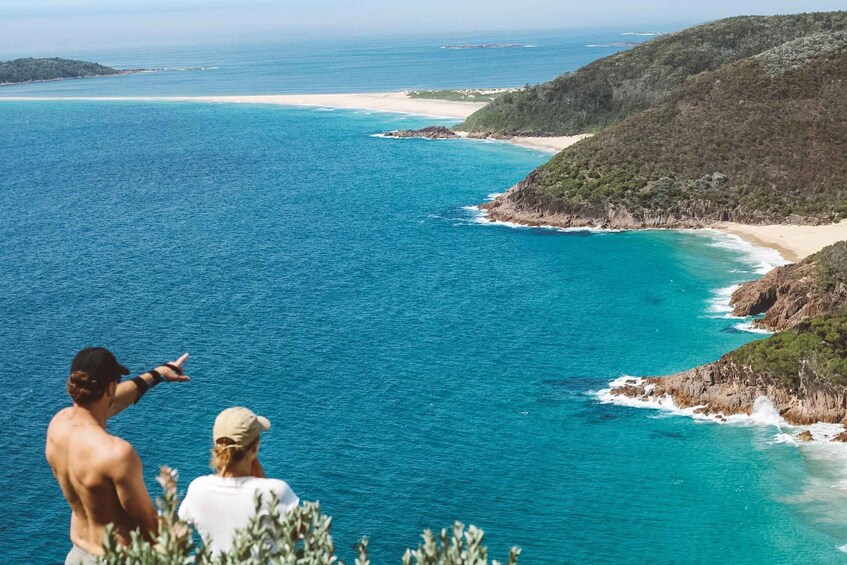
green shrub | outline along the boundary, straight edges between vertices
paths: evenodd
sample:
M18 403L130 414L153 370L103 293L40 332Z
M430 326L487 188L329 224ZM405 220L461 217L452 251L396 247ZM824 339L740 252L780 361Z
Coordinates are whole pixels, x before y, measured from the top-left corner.
M308 502L283 514L280 510L278 499L272 497L266 513L260 515L259 510L264 506L260 496L256 500L257 514L246 528L237 532L230 552L212 555L205 543L195 548L191 527L178 519L177 472L163 466L157 479L164 493L157 501L160 510L159 531L154 540L148 541L137 532L132 532L130 545L119 546L114 539L112 526L107 527L104 543L105 554L104 563L111 565L227 565L231 564L328 565L338 562L331 534L331 518L321 513L318 502ZM407 549L400 561L405 565L488 565L487 549L482 544L484 532L472 525L466 531L463 524L456 522L450 532L442 528L438 540L429 529L422 533L423 541L416 550ZM357 545L356 565L369 565L367 538L362 538ZM514 546L510 552L508 565L516 565L520 550Z
M598 60L571 73L499 98L470 116L456 128L467 131L482 130L506 133L520 131L544 131L554 135L568 135L598 131L646 109L678 91L699 74L742 59L756 55L799 38L847 29L847 11L775 16L746 16L730 18L704 24L648 41L633 48ZM832 38L823 45L798 43L765 59L770 72L783 70L837 43Z
M839 312L816 317L802 323L793 329L780 332L768 338L750 343L729 354L732 358L748 366L757 373L769 375L789 387L798 387L800 372L804 365L825 379L837 385L847 385L847 314Z

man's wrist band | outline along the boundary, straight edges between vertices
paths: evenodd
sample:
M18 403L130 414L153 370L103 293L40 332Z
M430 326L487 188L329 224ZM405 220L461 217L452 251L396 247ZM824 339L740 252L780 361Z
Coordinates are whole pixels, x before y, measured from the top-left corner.
M146 392L148 389L148 385L146 381L143 377L139 376L132 379L132 382L136 384L137 390L137 395L134 403L137 403Z
M160 383L164 380L162 376L159 372L154 369L148 371L148 372L153 378L153 386L154 386Z
M151 387L163 382L163 378L159 372L154 369L147 371L153 378L152 384L149 384L143 377L139 376L130 380L137 386L137 395L134 403L137 403L147 391Z
M163 366L167 367L172 370L179 375L182 375L183 373L182 369L180 367L170 363L164 363Z

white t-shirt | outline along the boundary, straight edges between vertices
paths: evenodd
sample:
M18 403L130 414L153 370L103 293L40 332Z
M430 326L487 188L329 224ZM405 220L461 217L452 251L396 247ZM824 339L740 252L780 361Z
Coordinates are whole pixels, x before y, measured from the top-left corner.
M299 498L283 480L251 477L226 478L215 475L205 475L197 478L190 483L187 493L178 510L179 518L194 525L204 541L208 541L213 552L227 551L231 548L233 535L237 530L245 528L255 514L255 506L254 495L257 490L263 494L263 503L266 508L270 501L270 495L275 492L279 498L281 511L286 512L299 504Z

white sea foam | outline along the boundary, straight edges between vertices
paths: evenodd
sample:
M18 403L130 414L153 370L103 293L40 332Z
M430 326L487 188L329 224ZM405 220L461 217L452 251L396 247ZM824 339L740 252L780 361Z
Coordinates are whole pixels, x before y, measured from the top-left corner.
M711 246L733 251L741 255L744 260L752 266L757 274L765 274L776 267L791 263L776 250L754 245L733 234L729 234L710 229L691 230L692 233L705 235L713 240Z
M701 230L685 230L696 235L704 235L711 239L710 246L727 250L737 253L751 268L756 274L765 274L775 268L789 263L777 250L756 246L733 234L728 234L710 229ZM736 284L715 290L713 297L708 300L707 311L711 317L716 317L740 320L733 327L740 331L761 334L771 334L769 331L753 327L753 319L749 317L739 317L732 314L733 309L730 303L732 293L740 286Z
M740 286L737 284L715 290L712 298L708 299L708 305L707 309L709 313L721 315L717 317L735 317L730 314L733 310L732 306L730 304L732 293Z
M570 227L566 228L554 226L530 226L523 224L512 222L496 220L492 221L488 218L487 214L477 206L463 206L462 209L471 213L471 222L486 225L506 227L517 229L539 229L550 230L562 233L587 232L595 233L599 234L604 233L617 233L624 230L588 227ZM493 193L488 195L492 199L500 194Z
M843 457L845 462L844 468L847 469L847 444L831 441L833 437L845 431L845 427L840 424L818 423L807 426L792 426L782 418L771 400L763 396L757 398L754 402L751 414L735 414L727 415L694 413L703 405L686 408L678 407L669 394L659 397L650 396L645 399L611 394L612 390L628 384L640 387L644 382L644 378L624 375L610 381L607 388L591 392L601 403L638 408L645 408L659 410L672 415L686 416L698 421L707 421L716 423L776 428L776 432L771 443L783 443L795 445L827 447L825 453L831 456ZM813 442L797 441L796 434L807 430L812 434ZM645 391L650 392L654 385L645 385ZM843 486L847 490L847 475Z
M755 334L772 335L773 332L765 329L754 327L753 320L750 320L738 323L733 326L737 330Z
M677 406L670 395L664 395L660 397L649 396L645 399L611 394L613 389L629 384L640 386L644 383L644 378L625 375L609 382L609 387L591 393L602 403L638 408L647 408L661 410L669 414L691 417L693 420L742 425L773 426L779 429L781 434L783 428L789 427L779 414L769 399L762 397L755 400L751 415L739 414L725 415L696 413L695 411L704 406L700 405L684 408ZM647 385L645 391L650 392L654 385Z

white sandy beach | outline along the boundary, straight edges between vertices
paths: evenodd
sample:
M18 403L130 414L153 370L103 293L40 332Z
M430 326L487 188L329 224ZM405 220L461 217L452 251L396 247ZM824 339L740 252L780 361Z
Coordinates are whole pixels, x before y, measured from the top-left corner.
M404 92L384 92L379 93L321 94L238 95L210 96L181 96L95 97L0 97L0 101L125 101L230 103L263 104L291 106L322 107L390 112L463 120L476 111L485 106L486 102L474 102L411 98ZM591 134L555 137L517 137L504 141L527 147L553 152L557 152Z
M736 235L753 244L776 249L787 259L795 262L818 251L824 247L843 240L847 240L847 220L838 223L817 226L799 225L749 225L724 222L715 224L714 228Z
M380 93L321 94L228 95L222 96L169 96L115 97L0 97L0 101L50 101L63 100L114 101L144 101L199 102L265 104L293 106L327 107L405 113L462 120L487 104L483 102L472 102L411 98L403 92L384 92Z
M514 144L526 147L552 152L558 152L582 139L589 137L594 134L580 134L571 136L537 137L528 137L518 136L503 140L489 139L483 141L500 141ZM459 131L461 132L455 132L461 137L467 137L468 133Z
M585 138L589 137L594 134L577 134L579 135L567 136L545 137L514 137L508 141L519 145L532 148L557 152Z

